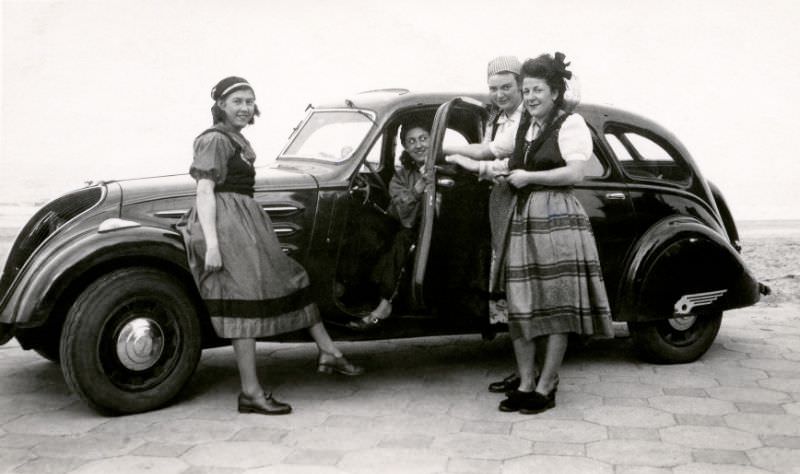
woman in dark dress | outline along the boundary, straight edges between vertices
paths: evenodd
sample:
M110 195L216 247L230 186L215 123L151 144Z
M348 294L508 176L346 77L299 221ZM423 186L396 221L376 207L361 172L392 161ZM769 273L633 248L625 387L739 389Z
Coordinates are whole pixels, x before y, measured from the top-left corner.
M499 406L499 410L537 413L554 406L559 370L566 350L569 333L599 337L613 337L609 306L601 271L597 249L587 214L572 191L572 186L583 179L585 163L592 155L592 137L582 116L564 111L565 80L571 77L561 52L554 56L544 55L526 61L521 69L524 113L518 130L513 154L509 162L508 183L514 188L516 197L508 228L502 274L508 300L508 323L521 380L519 388L509 393ZM534 377L535 347L538 343L546 346L540 377Z
M184 217L178 227L183 235L190 267L217 334L232 341L241 380L241 392L238 399L238 411L244 413L283 414L291 412L290 405L275 400L261 385L256 372L255 339L301 329L308 328L320 351L318 366L320 372L359 375L363 369L348 362L334 344L322 324L317 306L312 302L308 275L298 263L283 253L268 216L253 198L255 175L254 165L255 153L240 131L259 114L253 89L247 81L239 77L229 77L220 81L212 90L214 126L198 136L194 143L194 160L189 172L197 182L196 206Z

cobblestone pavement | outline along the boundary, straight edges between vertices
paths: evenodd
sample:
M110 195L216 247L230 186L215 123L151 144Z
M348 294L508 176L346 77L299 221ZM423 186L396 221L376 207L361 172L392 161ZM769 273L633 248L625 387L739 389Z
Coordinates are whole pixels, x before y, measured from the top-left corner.
M484 343L478 336L450 337L342 344L347 356L367 366L368 373L358 378L322 376L314 371L316 349L310 344L259 344L260 374L279 398L293 404L294 414L277 417L238 414L235 409L238 379L231 348L206 351L191 383L173 406L147 414L112 418L98 416L67 390L58 366L11 343L0 348L0 472L29 473L298 473L621 473L725 473L800 472L800 307L776 307L759 306L727 313L718 339L703 359L688 365L658 366L637 361L626 338L571 348L562 371L556 408L537 416L498 412L500 397L485 390L488 383L506 375L513 364L508 337Z

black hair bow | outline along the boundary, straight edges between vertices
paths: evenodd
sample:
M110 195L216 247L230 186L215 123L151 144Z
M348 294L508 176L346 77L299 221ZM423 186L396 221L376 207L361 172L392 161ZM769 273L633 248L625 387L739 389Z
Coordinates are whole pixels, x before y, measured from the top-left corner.
M558 70L562 76L567 79L571 79L573 73L565 68L570 65L570 62L564 62L565 58L564 54L560 52L555 52L555 63Z

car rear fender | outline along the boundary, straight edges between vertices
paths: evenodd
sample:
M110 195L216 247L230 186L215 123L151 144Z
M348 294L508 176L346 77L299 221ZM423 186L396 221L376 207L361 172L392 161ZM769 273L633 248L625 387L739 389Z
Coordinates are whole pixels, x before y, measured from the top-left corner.
M616 319L626 321L647 321L707 312L713 312L752 305L760 299L758 282L747 268L739 254L724 237L692 217L684 216L671 216L658 221L640 238L626 264L619 291Z
M713 197L720 215L723 224L732 245L737 251L741 251L740 238L733 217L720 189L712 182L708 181L708 185Z
M35 327L43 325L65 301L71 301L87 285L107 272L125 266L150 266L165 269L186 283L188 291L196 292L189 272L182 239L178 233L161 228L140 226L103 233L94 230L75 237L53 251L39 255L15 286L0 316L0 321L14 324L18 327Z

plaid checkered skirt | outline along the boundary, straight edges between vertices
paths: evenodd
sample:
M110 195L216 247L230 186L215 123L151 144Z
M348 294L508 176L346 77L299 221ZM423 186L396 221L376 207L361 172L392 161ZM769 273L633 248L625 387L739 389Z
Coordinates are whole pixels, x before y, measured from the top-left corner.
M608 300L604 284L596 245L587 214L574 194L568 189L534 190L522 205L515 207L510 224L504 274L508 305L508 325L512 339L523 337L528 340L544 335L570 332L593 337L612 337L613 333Z

